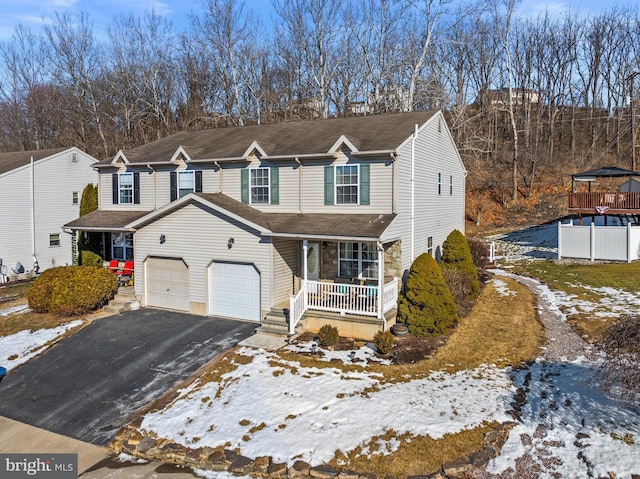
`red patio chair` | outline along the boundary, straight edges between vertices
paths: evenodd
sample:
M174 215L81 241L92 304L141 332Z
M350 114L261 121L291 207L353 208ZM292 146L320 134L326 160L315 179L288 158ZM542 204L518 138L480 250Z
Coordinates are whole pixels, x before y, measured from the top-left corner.
M124 286L132 280L132 276L134 268L134 261L127 260L124 264L122 271L118 275L118 280L119 286Z
M107 268L115 274L118 274L119 271L118 270L119 261L116 259L114 259L110 261L108 266Z

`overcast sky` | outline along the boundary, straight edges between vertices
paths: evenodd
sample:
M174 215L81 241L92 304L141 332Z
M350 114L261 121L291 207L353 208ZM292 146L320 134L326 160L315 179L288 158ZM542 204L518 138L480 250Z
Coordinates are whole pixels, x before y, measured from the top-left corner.
M112 21L113 17L130 13L137 15L152 9L157 13L169 17L180 31L187 26L189 13L200 11L204 0L0 0L0 42L10 39L16 25L20 23L37 31L44 21L42 17L53 17L54 12L69 11L73 13L87 12L95 26L97 34L106 32L106 28ZM522 15L531 16L546 9L551 13L560 14L570 8L586 13L610 8L615 4L633 5L636 1L592 0L550 0L546 1L534 0L522 0L518 9ZM246 8L253 11L263 18L265 24L269 25L272 12L270 0L245 0Z

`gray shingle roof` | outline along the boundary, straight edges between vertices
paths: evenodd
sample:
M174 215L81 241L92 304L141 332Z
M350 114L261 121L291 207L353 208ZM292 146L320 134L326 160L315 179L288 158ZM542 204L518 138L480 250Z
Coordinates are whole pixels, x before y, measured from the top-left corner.
M95 210L64 225L64 228L84 230L89 231L93 230L98 231L120 231L127 230L126 225L136 220L149 213L149 211L127 211Z
M432 111L358 117L300 121L203 130L185 131L124 152L130 163L141 163L169 161L180 146L183 148L193 160L206 159L241 158L255 140L269 156L279 156L325 154L343 134L361 151L393 150L411 135L416 124L421 125L437 112ZM104 166L110 164L109 160L97 164Z
M68 149L69 148L58 148L56 149L21 151L0 153L0 174L3 174L15 169L29 164L33 156L34 161L38 161Z

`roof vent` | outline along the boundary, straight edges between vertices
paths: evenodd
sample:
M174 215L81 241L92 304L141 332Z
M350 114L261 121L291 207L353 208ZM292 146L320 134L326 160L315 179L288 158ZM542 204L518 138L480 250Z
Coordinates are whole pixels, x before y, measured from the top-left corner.
M72 153L72 159L71 157L72 162L78 162L78 160L77 153L75 152Z

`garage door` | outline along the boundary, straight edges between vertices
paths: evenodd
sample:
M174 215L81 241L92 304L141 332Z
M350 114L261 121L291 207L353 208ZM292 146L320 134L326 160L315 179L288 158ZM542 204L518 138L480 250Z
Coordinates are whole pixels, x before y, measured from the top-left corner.
M251 264L215 262L210 269L210 311L212 315L260 322L261 318L260 295L260 275L256 268Z
M176 310L189 311L189 271L187 266L182 259L174 258L150 258L145 261L146 281L146 302L147 306Z

